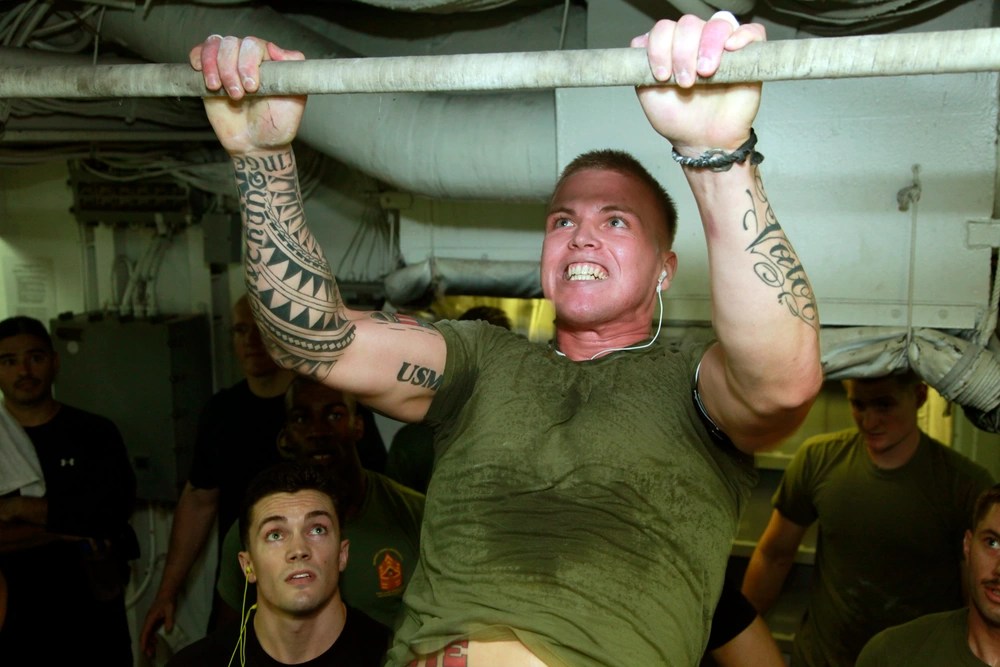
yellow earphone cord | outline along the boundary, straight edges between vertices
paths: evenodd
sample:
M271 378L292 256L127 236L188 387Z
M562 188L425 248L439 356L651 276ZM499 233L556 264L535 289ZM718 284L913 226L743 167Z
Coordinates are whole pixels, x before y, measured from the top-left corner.
M246 661L245 655L246 649L246 627L252 613L257 607L256 603L252 605L249 609L246 609L246 603L249 581L247 576L245 582L241 611L242 620L239 634L237 642L227 667L232 667L233 661L238 652L240 656L240 666L245 667ZM247 574L249 575L252 570L248 565Z

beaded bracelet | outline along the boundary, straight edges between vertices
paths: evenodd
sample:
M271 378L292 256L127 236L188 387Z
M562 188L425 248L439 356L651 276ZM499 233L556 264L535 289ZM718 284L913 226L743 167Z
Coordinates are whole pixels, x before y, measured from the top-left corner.
M735 151L728 153L721 149L711 149L707 150L697 157L687 157L678 153L676 149L672 147L672 156L675 161L685 167L700 168L707 168L715 172L729 171L734 163L744 163L749 155L751 164L756 165L761 163L765 157L754 149L758 138L751 127L749 139Z

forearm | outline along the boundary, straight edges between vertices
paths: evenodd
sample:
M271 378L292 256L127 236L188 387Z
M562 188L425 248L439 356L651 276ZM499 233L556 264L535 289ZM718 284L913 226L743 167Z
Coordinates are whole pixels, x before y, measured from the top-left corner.
M0 521L27 523L36 526L45 527L48 522L48 499L22 496L14 496L9 498L0 499Z
M233 158L244 224L244 239L246 246L245 276L256 319L276 361L286 368L323 377L354 338L355 327L347 318L347 312L329 265L318 243L307 228L293 152L290 147L273 153Z
M698 203L708 245L714 325L724 356L720 368L725 370L724 382L742 399L748 414L740 423L752 425L755 418L768 430L773 429L775 418L781 419L786 410L792 412L789 422L797 422L817 392L823 377L819 361L818 312L812 289L802 264L782 229L767 198L758 168L746 162L724 172L687 168L683 169Z
M370 406L400 421L420 421L437 385L414 385L408 380L407 369L422 368L432 377L442 376L446 352L443 339L437 331L413 319L379 311L355 311L346 306L321 247L307 228L291 148L263 155L233 157L243 216L246 248L245 275L254 316L273 358L282 366L351 393Z
M749 562L745 573L741 591L762 616L772 607L779 597L785 581L794 562L794 553L790 556L779 556L769 555L763 552L759 548L754 551Z
M48 532L41 526L25 523L0 521L0 553L23 550L43 545L61 539L61 536Z
M175 509L164 570L157 596L176 597L183 585L195 562L207 543L217 514L218 505L216 497L212 503L212 498L199 498L186 490ZM194 490L193 494L209 492Z

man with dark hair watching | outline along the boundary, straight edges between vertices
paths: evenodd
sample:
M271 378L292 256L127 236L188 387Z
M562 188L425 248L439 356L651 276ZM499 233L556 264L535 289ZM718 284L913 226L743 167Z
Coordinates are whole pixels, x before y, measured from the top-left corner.
M119 429L108 419L56 401L52 392L60 362L46 327L36 319L19 316L0 321L0 390L3 394L4 429L0 430L0 445L7 463L16 448L30 470L37 464L42 476L30 486L17 487L0 497L0 568L7 582L7 612L0 638L0 653L5 661L24 658L38 664L72 664L81 660L104 665L132 666L132 652L123 594L129 573L127 561L139 557L137 541L128 522L134 506L137 485ZM0 476L12 473L8 462Z
M239 552L239 561L248 583L257 584L257 603L241 623L227 624L181 651L168 663L169 667L197 667L232 664L234 656L239 654L241 666L256 667L308 663L312 667L379 667L389 640L389 630L344 602L340 593L340 576L348 565L349 541L340 534L344 517L335 480L325 468L312 463L284 462L257 475L248 488L239 521L243 550Z
M353 564L341 577L341 590L345 601L389 628L394 626L406 587L415 569L419 553L419 536L425 496L395 482L384 475L362 468L355 443L363 436L364 423L357 411L361 408L353 397L302 376L297 376L286 392L285 426L278 438L277 448L285 460L312 461L321 466L335 482L344 519L342 531L352 544ZM217 590L222 600L238 612L243 606L245 592L249 605L256 591L246 588L242 568L237 567L237 554L240 549L239 532L234 524L223 539Z
M966 530L977 496L994 481L985 469L919 430L916 413L926 400L928 388L914 372L844 381L856 428L808 439L797 451L774 495L772 516L749 562L742 591L763 615L778 597L806 530L814 521L819 523L815 570L808 606L793 645L792 665L852 667L862 647L876 632L928 613L959 607L963 603L960 553L957 546Z
M926 615L907 623L884 630L871 639L861 652L855 667L894 667L898 665L909 667L981 667L1000 664L1000 485L996 485L979 496L971 529L966 531L962 545L965 562L966 583L969 600L968 607Z

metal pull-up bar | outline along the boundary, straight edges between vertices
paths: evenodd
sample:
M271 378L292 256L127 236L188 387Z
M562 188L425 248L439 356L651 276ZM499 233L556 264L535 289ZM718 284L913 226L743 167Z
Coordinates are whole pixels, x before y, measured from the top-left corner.
M428 56L307 60L291 62L267 62L262 65L260 94L301 94L487 91L657 84L650 71L644 49L607 49ZM738 52L724 54L718 73L703 83L722 83L1000 71L1000 28L932 32L783 40L751 44ZM135 65L0 67L0 98L200 97L207 94L201 75L185 64L140 64Z

